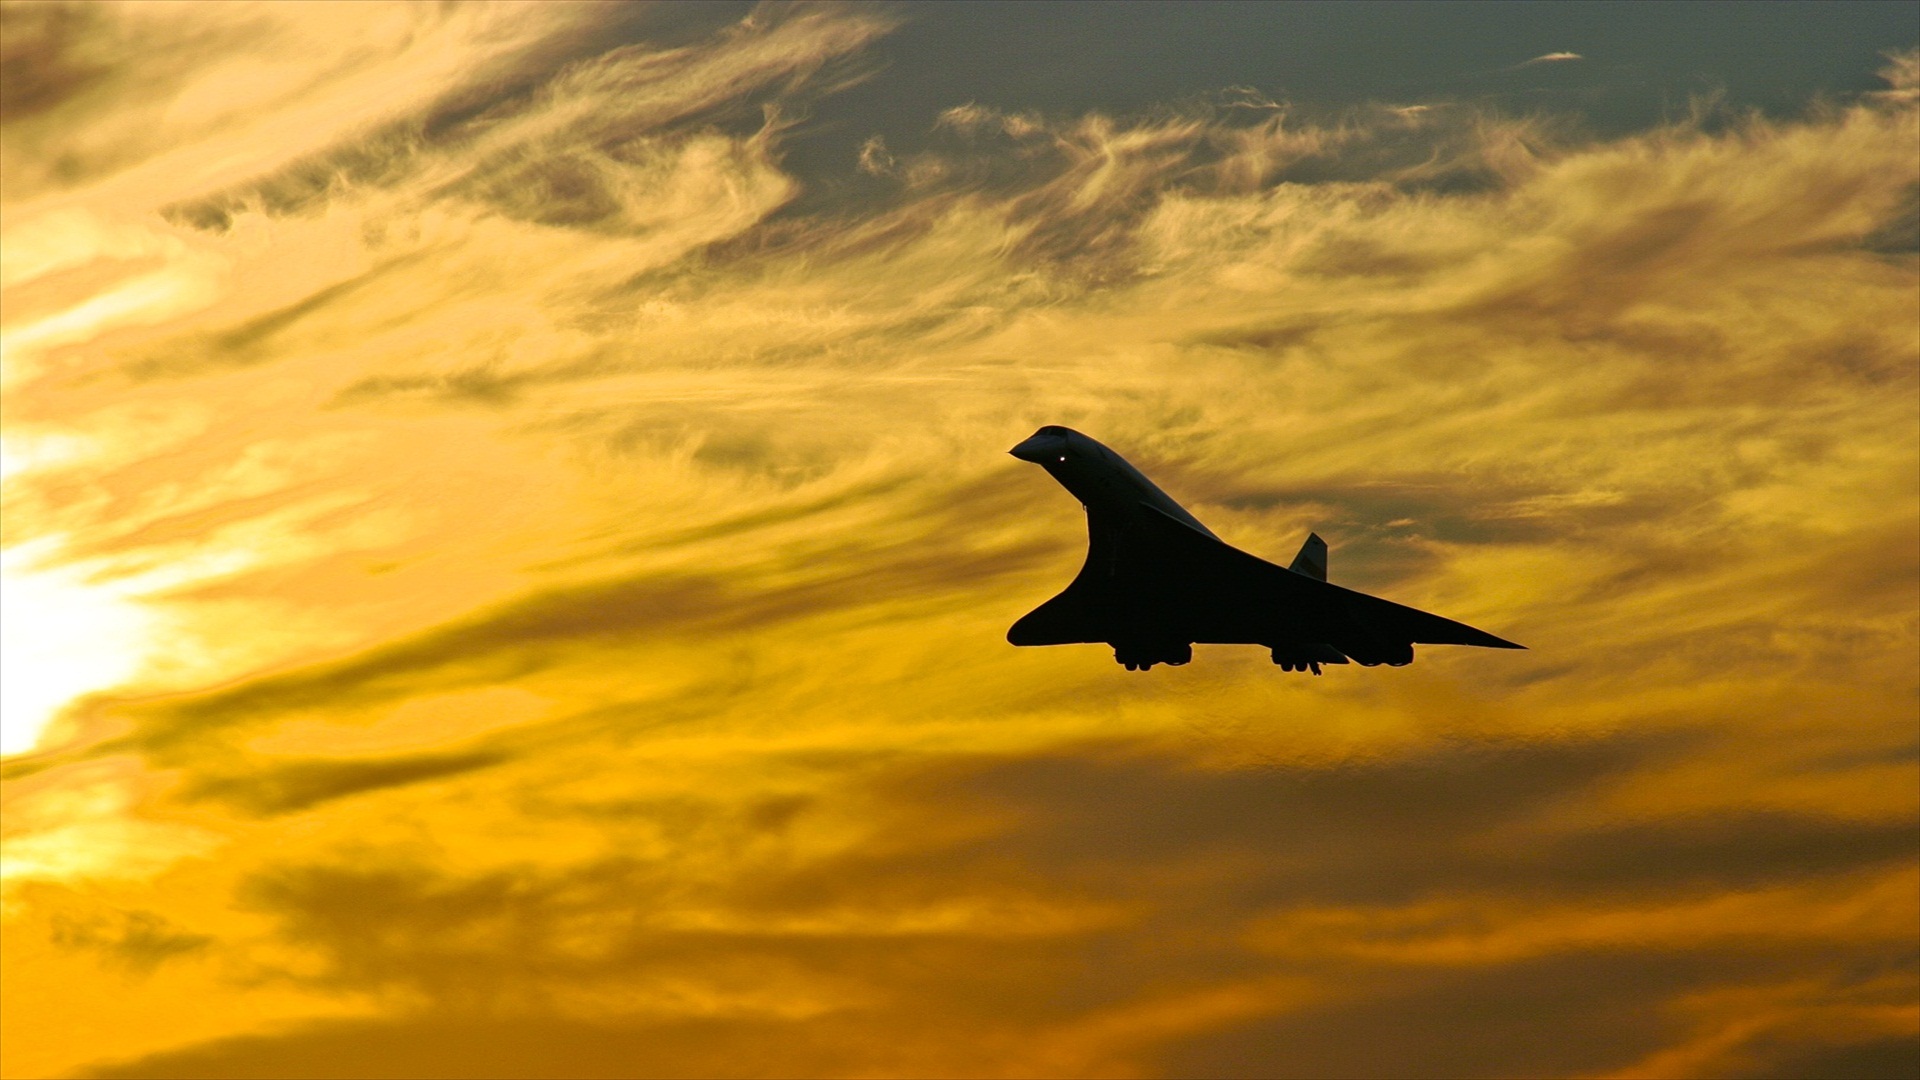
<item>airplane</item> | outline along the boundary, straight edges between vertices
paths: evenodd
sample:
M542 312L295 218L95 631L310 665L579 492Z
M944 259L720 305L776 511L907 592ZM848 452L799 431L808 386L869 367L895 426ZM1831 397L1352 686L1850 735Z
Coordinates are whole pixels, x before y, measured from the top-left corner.
M1191 660L1193 643L1265 645L1281 670L1321 673L1322 664L1401 665L1412 663L1414 644L1453 644L1510 649L1525 647L1448 619L1327 582L1328 545L1311 533L1290 565L1283 568L1228 545L1112 449L1075 430L1049 424L1009 451L1014 457L1038 464L1081 502L1087 514L1089 541L1086 563L1066 589L1014 623L1006 637L1015 647L1104 642L1127 670L1149 671L1155 664L1183 665Z

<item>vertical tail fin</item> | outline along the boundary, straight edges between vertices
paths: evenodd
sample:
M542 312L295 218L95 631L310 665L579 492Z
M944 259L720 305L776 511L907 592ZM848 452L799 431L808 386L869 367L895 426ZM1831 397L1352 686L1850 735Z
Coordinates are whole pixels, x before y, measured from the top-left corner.
M1289 566L1290 570L1321 581L1327 581L1328 549L1326 542L1315 533L1311 533Z

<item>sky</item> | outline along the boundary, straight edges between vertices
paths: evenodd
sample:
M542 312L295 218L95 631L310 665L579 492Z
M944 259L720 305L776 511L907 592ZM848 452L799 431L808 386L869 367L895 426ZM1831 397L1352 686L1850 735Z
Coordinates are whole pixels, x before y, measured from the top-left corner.
M1920 1050L1920 4L8 4L0 9L0 399L5 445L0 1073L8 1077L469 1076L1910 1077ZM1283 674L1259 648L1202 645L1190 666L1127 673L1101 645L1013 649L1005 628L1071 580L1085 552L1084 516L1065 491L1005 450L1049 422L1105 441L1235 546L1284 563L1311 529L1329 541L1331 580L1486 628L1528 652L1423 646L1413 666Z

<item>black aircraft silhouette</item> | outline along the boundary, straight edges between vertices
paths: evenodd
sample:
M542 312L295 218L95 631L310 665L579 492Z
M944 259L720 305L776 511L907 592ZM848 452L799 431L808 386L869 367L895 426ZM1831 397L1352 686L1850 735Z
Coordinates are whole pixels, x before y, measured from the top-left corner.
M1040 465L1083 504L1088 516L1089 548L1085 566L1063 592L1017 621L1006 636L1016 646L1107 642L1126 669L1146 671L1157 663L1180 665L1191 661L1192 644L1262 644L1282 670L1320 673L1322 664L1403 665L1413 662L1413 644L1454 644L1513 649L1524 647L1466 625L1326 582L1327 545L1312 533L1286 569L1227 545L1114 451L1082 433L1060 426L1045 426L1009 452L1014 456Z

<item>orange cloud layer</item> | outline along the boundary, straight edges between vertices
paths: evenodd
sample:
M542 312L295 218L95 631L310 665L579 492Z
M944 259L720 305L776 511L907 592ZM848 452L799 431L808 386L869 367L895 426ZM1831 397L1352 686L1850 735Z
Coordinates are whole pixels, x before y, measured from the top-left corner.
M1352 1075L1714 1075L1907 1061L1917 1030L1914 687L1920 678L1920 359L1913 193L1920 178L1912 56L1895 59L1888 92L1790 120L1703 117L1607 142L1457 104L1315 115L1247 94L1146 117L1044 116L957 105L912 152L869 140L844 190L811 190L782 150L811 105L856 81L889 20L871 9L759 9L747 20L554 5L369 9L274 5L35 8L7 15L34 92L11 100L4 130L9 680L38 688L7 716L5 1075ZM1076 506L1003 450L1045 422L1080 426L1128 455L1231 542L1277 559L1311 527L1331 541L1333 578L1527 642L1524 655L1426 649L1415 666L1291 678L1240 649L1132 679L1096 647L1014 651L1005 626L1071 578L1084 540Z

